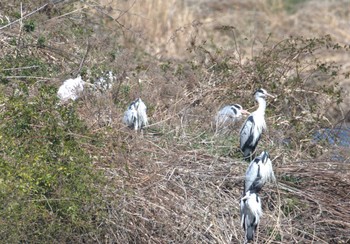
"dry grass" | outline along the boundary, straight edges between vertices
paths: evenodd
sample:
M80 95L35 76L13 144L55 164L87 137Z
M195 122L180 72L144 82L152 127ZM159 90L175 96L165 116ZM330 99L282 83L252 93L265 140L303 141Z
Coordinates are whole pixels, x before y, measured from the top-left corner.
M124 242L155 243L192 243L196 242L209 243L239 243L243 241L243 232L240 227L239 214L239 200L243 186L243 177L247 164L239 160L218 154L223 145L213 138L201 139L196 135L185 133L173 135L174 131L166 131L160 136L146 131L142 136L127 131L122 133L124 140L116 142L120 146L113 146L114 150L125 147L125 152L116 158L110 159L104 168L106 175L116 186L111 197L115 203L109 210L110 217L106 222L116 236L109 238ZM289 242L316 243L346 243L350 237L348 230L350 223L348 195L346 190L349 186L349 162L323 161L292 161L287 157L281 156L274 160L274 169L278 178L277 185L266 185L262 194L264 216L260 225L257 243L284 243ZM206 145L197 149L197 143ZM109 149L103 155L108 155ZM210 149L205 149L208 144Z
M228 0L219 3L205 0L190 4L183 1L157 1L153 0L116 2L104 0L100 3L109 10L108 14L127 28L125 43L135 42L144 47L148 52L160 57L181 58L189 55L188 49L192 49L190 43L198 45L203 42L210 42L210 46L217 52L216 48L223 49L228 52L236 52L239 46L240 59L244 62L253 57L262 47L268 32L273 34L268 38L277 42L290 36L303 36L307 38L329 34L333 40L341 45L349 45L349 34L345 30L349 29L350 18L348 1L300 1L299 5L295 5L298 1L265 0L259 1L238 1ZM324 61L333 61L342 65L342 73L350 72L350 65L347 54L341 51L334 55L324 55ZM341 107L342 116L347 112L346 106L349 102L350 87L347 80L340 80L340 85L343 89L345 99ZM208 55L198 54L198 50L190 53L195 61L202 63L208 60ZM331 116L337 117L340 109L331 109ZM224 31L223 26L234 26L234 31ZM120 27L116 22L112 21L110 25Z
M223 94L225 90L199 84L200 91L195 89L190 93L183 92L187 86L186 82L177 81L177 92L169 97L174 102L163 104L162 91L144 88L143 93L146 101L154 106L151 111L151 125L141 134L134 133L119 122L123 109L114 107L112 115L115 119L108 129L90 121L91 127L106 133L105 138L105 148L96 164L98 168L104 171L110 182L111 191L106 191L106 201L110 202L109 217L104 225L111 230L108 235L109 241L147 243L241 243L244 237L239 218L239 201L243 187L243 176L248 164L239 159L241 154L235 151L238 145L237 130L229 136L216 136L210 125L201 121L210 121L215 114L220 103L215 97ZM260 225L257 243L287 243L291 242L312 243L346 243L350 237L348 233L350 208L345 190L350 186L348 157L344 162L328 160L294 161L305 156L303 151L287 149L278 143L277 131L273 130L263 138L262 145L271 149L274 156L274 167L278 180L277 185L266 185L262 194L264 216ZM92 117L86 113L93 110L87 108L92 100L87 96L81 102L82 117ZM156 80L161 71L150 69L151 76ZM268 118L269 124L273 124L274 116ZM350 156L345 151L345 157Z
M100 5L89 4L76 7L66 15L44 21L41 34L48 34L56 26L63 26L47 44L45 48L28 47L27 51L57 65L61 70L51 83L58 82L78 71L80 66L87 67L84 78L94 79L98 70L113 69L118 77L112 91L98 95L87 91L77 103L79 114L95 137L103 138L103 146L86 145L86 149L93 159L96 169L104 173L108 182L103 190L108 214L99 227L105 236L91 236L91 242L118 243L242 243L244 234L240 226L239 213L239 201L243 187L243 176L248 164L240 159L241 155L237 150L239 125L230 136L215 136L211 122L217 111L224 104L241 101L252 111L255 105L251 100L251 92L262 83L255 82L254 68L245 62L260 50L268 33L273 31L275 39L281 40L283 36L295 33L302 34L303 26L310 26L304 31L309 33L318 28L313 16L319 16L318 20L323 22L322 13L331 18L336 39L344 38L346 33L341 31L346 23L334 16L347 16L342 5L331 1L326 9L321 3L315 7L318 11L312 12L313 4L307 4L303 11L290 14L280 10L283 6L283 1L274 1L272 10L266 1L224 1L221 5L207 0L189 7L182 1L129 1L119 2L102 0ZM347 190L350 186L349 151L342 151L343 161L324 160L333 149L294 138L295 134L300 133L286 114L281 102L286 100L282 94L274 94L280 96L278 101L270 101L267 119L269 130L262 139L260 149L268 149L274 158L273 165L278 181L276 185L266 185L261 195L264 212L256 243L349 243L350 209ZM143 133L138 134L121 125L121 118L127 104L140 94L146 103L151 124ZM278 83L280 92L288 92L291 100L306 104L313 99L310 90L286 91L283 83ZM306 107L301 113L298 104L287 104L293 119L308 120L311 107ZM0 34L7 53L16 52L16 47L9 45L12 35L18 35L18 29L12 29ZM226 63L236 62L238 71L217 68L228 56L236 56ZM70 29L78 25L94 29L87 39L79 29L74 29L76 35L70 35ZM324 106L318 106L319 117L328 117L324 109L330 102L327 95L323 95ZM331 151L318 159L308 154L314 147L316 151ZM234 25L233 31L223 31L223 26ZM291 138L291 145L283 145L284 137ZM177 60L185 54L193 62ZM338 61L349 61L340 55ZM142 49L156 56L146 55ZM270 114L276 110L280 114Z
M201 40L213 39L224 46L232 45L232 38L219 31L221 26L233 26L242 34L242 38L248 38L249 42L245 46L240 45L241 48L247 48L247 54L251 55L250 50L254 41L256 45L265 38L267 33L273 33L272 39L280 40L291 35L301 35L308 37L330 34L335 41L346 44L350 35L345 31L349 26L348 1L305 1L294 6L293 1L272 0L250 1L236 1L228 0L221 3L203 0L195 4L182 1L160 1L154 0L117 2L102 0L101 5L105 7L109 15L129 29L139 34L146 40L145 45L152 45L156 54L160 51L171 57L183 55L184 48L188 40L188 35L197 31L196 35ZM202 31L189 27L195 27L194 22L203 26ZM191 31L178 35L190 28ZM303 7L298 8L299 4Z

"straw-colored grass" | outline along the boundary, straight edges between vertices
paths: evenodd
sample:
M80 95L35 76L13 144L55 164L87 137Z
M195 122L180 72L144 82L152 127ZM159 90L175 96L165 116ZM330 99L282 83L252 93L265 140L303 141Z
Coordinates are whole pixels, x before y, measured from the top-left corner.
M330 127L345 116L347 107L339 108L336 102L337 88L332 82L349 82L339 73L348 71L348 65L339 68L330 67L323 73L316 68L319 61L337 61L336 65L349 62L344 51L326 50L324 43L332 43L328 37L315 38L313 43L305 37L298 39L285 39L292 34L304 34L312 38L331 33L334 41L342 43L347 34L342 30L347 23L341 19L346 17L346 1L320 3L316 1L306 1L302 8L288 9L283 1L202 1L196 2L147 0L141 1L102 1L96 2L59 3L37 13L36 31L25 33L19 23L0 32L0 37L3 53L0 58L13 57L13 67L0 68L2 81L11 81L0 85L6 96L12 96L24 82L28 82L28 91L33 97L42 84L59 85L64 79L79 74L87 81L93 83L102 72L111 70L117 75L112 90L101 94L86 90L73 106L89 132L88 139L81 147L90 156L95 170L105 175L106 185L96 185L103 198L105 216L95 219L96 232L81 234L85 241L93 243L243 243L244 233L240 225L239 201L243 190L243 177L248 164L244 162L238 149L240 121L229 135L216 135L212 120L221 106L238 102L251 112L257 107L251 96L255 89L262 86L278 97L269 101L266 116L268 130L262 137L257 150L268 150L272 156L277 183L265 185L261 194L264 212L255 243L349 243L350 209L347 190L350 186L349 150L311 141L313 133L324 126ZM140 134L130 130L120 122L128 103L138 96L142 97L148 107L150 125ZM15 57L36 57L46 65L41 78L34 78L18 70L23 64ZM305 44L315 44L314 53L301 45ZM37 44L41 36L46 37L43 47ZM21 241L31 240L24 233ZM336 113L328 114L330 105ZM330 75L333 68L339 75ZM335 161L334 153L342 159ZM9 5L8 12L16 8Z

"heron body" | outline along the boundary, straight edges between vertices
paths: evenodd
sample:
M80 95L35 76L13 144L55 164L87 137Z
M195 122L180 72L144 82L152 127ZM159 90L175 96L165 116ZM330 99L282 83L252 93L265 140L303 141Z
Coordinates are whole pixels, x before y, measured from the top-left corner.
M138 118L138 122L140 129L148 125L148 119L146 111L147 111L147 108L144 102L139 98L138 101L138 103L136 107L137 109Z
M131 128L134 128L134 130L141 130L144 126L148 125L148 121L147 114L146 112L147 108L143 101L139 98L138 98L130 104L127 110L124 114L123 121L123 122Z
M84 88L84 84L86 84L87 83L83 81L80 75L76 78L67 79L59 88L57 94L61 102L65 102L71 99L73 101L79 98L80 93L83 92Z
M240 203L241 225L245 232L246 239L248 242L254 239L254 234L260 221L260 216L261 218L262 214L261 200L257 193L253 190L246 192L244 197L241 199Z
M242 106L238 104L233 104L235 105L228 105L223 107L218 113L216 117L216 131L218 131L223 128L235 123L237 121L241 119L242 118L242 114L248 114L250 113L245 110L243 110Z
M138 128L137 111L135 107L135 104L131 103L133 104L130 104L127 110L125 111L123 121L125 124L132 128Z
M245 182L244 191L245 192L252 190L256 191L254 192L259 192L263 186L266 182L272 182L276 181L272 166L272 163L269 156L268 152L264 151L257 157L252 161L251 162L246 172L245 178Z
M245 159L251 159L261 137L262 132L266 130L265 114L266 106L266 99L265 101L266 96L274 97L269 94L263 89L258 89L254 95L255 99L258 103L258 109L251 114L246 120L243 125L240 131L240 148L243 154Z

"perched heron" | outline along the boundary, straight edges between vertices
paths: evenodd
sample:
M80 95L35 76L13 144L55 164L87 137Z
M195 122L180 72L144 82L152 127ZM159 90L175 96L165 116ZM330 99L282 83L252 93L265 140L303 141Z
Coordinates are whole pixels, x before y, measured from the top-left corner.
M245 196L241 198L240 203L241 225L245 232L246 241L249 242L253 240L254 238L254 232L255 232L260 221L260 216L261 218L262 214L261 200L257 193L253 190L250 190L245 193Z
M272 166L272 163L268 152L264 151L257 157L252 161L251 162L246 172L245 179L245 181L244 192L252 190L259 192L263 186L266 182L275 182L275 177Z
M75 101L80 95L83 91L84 89L84 85L86 84L85 80L84 82L79 74L77 77L78 78L73 78L65 80L63 84L59 87L57 94L57 95L61 101L61 102L65 102L71 99L71 100Z
M130 104L127 110L124 114L123 122L131 128L133 128L136 130L141 130L144 126L148 125L148 120L146 112L147 108L143 101L139 98L138 98Z
M264 116L265 116L266 104L266 99L265 101L266 96L275 97L267 93L266 89L258 89L254 94L255 100L259 103L258 109L251 114L246 120L243 125L240 131L240 148L243 153L245 160L251 160L260 138L263 131L266 130L266 124Z
M243 113L244 114L250 114L249 112L243 109L241 105L237 104L233 104L235 105L229 105L222 108L218 113L216 117L216 130L218 133L219 129L221 129L231 124L232 124L241 119Z

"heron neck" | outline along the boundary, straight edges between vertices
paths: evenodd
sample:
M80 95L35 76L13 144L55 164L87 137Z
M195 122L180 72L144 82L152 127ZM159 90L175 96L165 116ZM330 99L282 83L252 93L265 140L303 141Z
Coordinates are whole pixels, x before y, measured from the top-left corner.
M262 98L257 98L256 101L257 101L259 106L258 107L257 112L263 114L263 115L265 114L266 106L266 100Z

